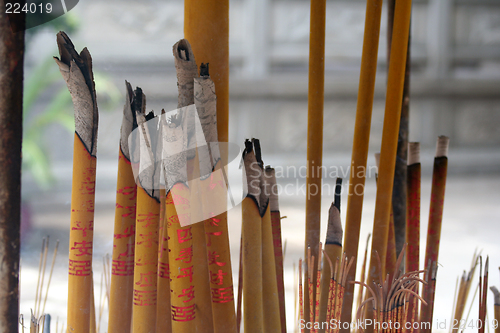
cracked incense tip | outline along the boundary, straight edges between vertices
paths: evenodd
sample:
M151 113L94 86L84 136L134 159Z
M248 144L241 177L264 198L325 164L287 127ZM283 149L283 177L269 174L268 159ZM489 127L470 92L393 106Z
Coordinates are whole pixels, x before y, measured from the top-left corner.
M449 137L445 136L439 136L437 141L436 148L436 152L435 156L436 158L441 157L447 157L448 153L449 141Z
M198 76L198 70L193 52L189 42L185 39L180 39L173 47L173 53L178 82L178 109L189 105L194 104L194 92L193 94L194 84L193 79Z
M244 186L246 185L248 191L246 196L254 199L260 211L261 202L260 201L260 193L261 173L261 169L258 164L253 148L253 143L249 140L245 140L245 150L243 154L243 160L246 179L244 179Z
M342 179L337 177L337 181L335 191L335 199L332 203L329 212L328 224L327 231L326 240L325 244L334 244L342 246L342 240L343 232L340 215L340 195L341 191Z
M123 111L123 115L121 128L120 135L120 148L125 156L130 162L131 158L129 146L129 137L133 130L137 128L137 124L136 113L132 110L132 106L134 97L134 93L131 84L127 81L125 81L126 91L126 99Z
M490 289L493 292L494 296L494 305L496 306L500 306L500 293L496 287L495 286L491 286Z
M97 144L98 116L94 79L92 69L92 58L87 48L85 48L78 54L73 44L67 34L61 31L57 35L56 39L59 51L60 58L54 57L55 60L66 83L71 96L74 107L75 121L75 131L81 140L87 150L92 156L96 156Z
M408 165L412 165L415 164L420 163L420 143L418 142L409 142L408 145Z

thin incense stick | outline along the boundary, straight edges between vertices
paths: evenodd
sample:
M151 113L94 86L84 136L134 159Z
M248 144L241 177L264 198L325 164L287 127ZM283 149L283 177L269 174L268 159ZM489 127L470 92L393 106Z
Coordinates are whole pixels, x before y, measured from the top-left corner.
M302 322L304 319L304 307L303 290L302 285L303 287L302 278L302 259L299 259L299 322ZM304 331L304 326L301 326L301 328L300 332L303 333Z
M114 228L112 260L109 312L108 333L129 332L131 323L133 290L134 268L135 228L137 188L132 168L128 140L130 134L137 126L136 115L137 107L143 108L136 101L136 96L130 83L126 81L126 98L123 113L118 160L118 170Z
M280 309L281 329L282 333L286 333L285 293L284 280L284 271L283 267L284 257L284 253L282 245L281 224L281 217L279 209L278 192L278 188L276 182L275 170L267 166L265 172L269 182L270 194L270 201L271 219L273 239L275 263L276 269L277 283ZM286 240L285 242L285 251L286 249Z
M323 119L324 97L324 69L325 47L325 32L326 0L311 0L309 55L308 101L307 159L306 196L306 207L305 248L311 247L313 256L318 258L318 244L320 240L321 187L322 178L321 174L323 142ZM312 311L307 311L308 304L314 303L314 298L309 301L309 297L314 294L315 286L313 286L313 292L311 295L307 294L305 298L306 310L306 321L315 319L307 316ZM316 270L316 266L313 262L313 266L306 266L306 274L310 268L314 273Z
M69 249L68 294L68 328L74 332L89 332L92 279L91 275L92 263L93 232L94 214L97 135L98 113L92 69L92 62L90 54L85 47L78 55L69 37L63 32L58 32L57 37L60 59L55 58L72 97L75 111L75 131L73 165L73 176Z
M326 239L325 244L325 255L323 261L323 267L321 283L321 291L319 315L318 321L321 323L327 321L329 296L331 288L331 277L333 273L331 265L325 264L331 260L335 260L342 257L342 228L340 214L341 201L342 179L337 177L335 191L334 200L330 206ZM324 330L321 326L318 332L323 333Z
M270 202L269 195L271 191L270 174L261 168L261 191L260 202L264 211L262 218L262 273L263 287L262 291L263 295L264 312L263 316L264 320L264 332L274 333L281 332L281 316L279 302L279 296L277 282L277 276L275 260L275 251L273 241ZM258 140L254 140L254 145L256 152L261 149Z
M242 180L248 184L248 195L243 199L242 206L242 229L243 251L243 282L244 332L264 332L262 281L262 224L259 210L260 202L260 176L257 172L259 169L253 149L253 144L248 139L245 143L245 150L243 156L244 165L247 179Z
M497 321L497 325L495 329L495 333L500 333L500 325L498 325L498 324L500 321L500 293L496 287L495 286L491 286L490 289L493 292L494 296L494 319Z
M445 189L447 172L447 154L449 142L448 137L440 136L437 141L436 149L436 153L434 161L431 194L431 198L427 239L425 259L426 270L432 270L430 264L436 263L438 260L439 248L441 232L442 216L444 204ZM430 284L423 290L424 299L432 304L434 298L434 294ZM421 308L421 312L427 317L432 316L432 308Z
M366 6L365 23L357 104L351 164L353 170L366 169L369 143L373 101L379 40L382 5L382 0L368 0ZM345 252L348 257L354 257L353 269L349 272L348 281L355 281L361 218L362 213L365 178L365 172L350 172L348 201L347 205L345 235ZM351 322L354 285L349 283L346 288L341 322ZM348 329L341 329L344 333L348 332Z
M397 146L397 142L401 109L404 78L410 21L411 11L411 1L396 2L395 12L394 29L391 51L391 61L389 65L389 69L387 89L386 106L382 139L380 165L376 199L372 247L372 255L370 261L368 281L379 280L379 277L385 275L385 262L387 250L388 227L391 208L391 198L393 187L394 172ZM380 272L376 269L374 255L375 251L379 254L382 267Z

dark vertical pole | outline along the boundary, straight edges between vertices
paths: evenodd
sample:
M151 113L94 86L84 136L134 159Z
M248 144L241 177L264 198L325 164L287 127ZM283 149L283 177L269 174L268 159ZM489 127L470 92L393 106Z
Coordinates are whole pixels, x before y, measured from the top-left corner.
M14 14L8 17L5 11L5 0L0 0L0 332L18 332L19 302L19 269L20 247L20 213L21 191L21 155L22 133L22 102L23 80L24 38L24 14ZM13 30L20 31L15 34Z
M406 241L406 201L407 191L406 187L407 169L407 153L409 125L409 108L410 94L409 96L411 59L410 55L411 35L411 31L409 35L404 87L403 90L403 99L401 112L400 125L398 140L397 154L392 198L394 226L396 245L396 254L398 257ZM394 14L395 0L388 0L388 7L387 50L387 62L389 65L392 33Z

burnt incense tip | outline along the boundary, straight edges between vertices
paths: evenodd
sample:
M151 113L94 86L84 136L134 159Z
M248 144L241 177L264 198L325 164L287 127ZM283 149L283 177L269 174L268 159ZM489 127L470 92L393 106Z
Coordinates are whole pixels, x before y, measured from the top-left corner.
M341 198L342 184L342 178L337 178L336 182L334 198L334 205L340 213Z
M209 63L202 63L200 66L200 77L207 76L209 76Z
M185 61L190 61L191 59L192 51L189 43L186 39L182 39L177 43L175 45L175 49L177 53L177 57Z
M447 157L448 153L449 141L449 137L445 136L439 136L437 141L436 148L436 154L435 156L436 158L441 157Z
M326 240L325 244L336 244L342 247L342 237L343 233L339 210L333 202L329 210L329 214L327 231Z
M494 296L494 305L496 306L500 306L500 293L496 287L495 286L491 286L490 289L493 292Z
M260 140L255 138L252 138L252 142L254 146L255 150L255 154L257 162L261 168L263 168L263 164L261 151Z
M418 142L409 142L408 145L408 165L416 164L420 163L420 143Z
M245 150L243 155L247 154L253 151L253 144L251 140L247 139L245 141Z

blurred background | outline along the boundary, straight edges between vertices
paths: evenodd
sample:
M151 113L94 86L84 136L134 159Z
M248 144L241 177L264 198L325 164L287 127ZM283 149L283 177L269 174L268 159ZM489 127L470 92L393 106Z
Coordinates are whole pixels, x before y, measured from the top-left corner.
M27 31L23 159L23 183L22 296L21 313L27 316L34 303L39 254L43 236L51 235L51 250L57 238L61 241L46 310L61 322L66 317L67 269L73 138L73 109L68 91L52 57L58 55L55 37L57 31L65 29L79 51L86 46L92 55L100 113L97 168L94 266L96 287L98 291L102 264L98 259L111 252L119 138L125 87L124 80L142 88L147 98L147 110L175 110L177 103L177 88L172 52L172 45L183 37L183 0L107 1L83 0L69 13L55 20ZM496 269L500 264L500 112L500 2L496 0L414 0L411 29L411 59L410 141L422 142L422 179L421 247L425 246L432 166L435 143L438 135L450 136L449 174L445 204L434 319L449 320L453 301L454 281L469 264L476 247L490 257L491 285L500 284ZM305 0L230 0L230 141L242 146L245 138L255 137L261 140L264 162L279 168L306 166L306 159L309 10L310 2ZM324 129L324 167L347 171L350 163L364 26L365 0L327 0ZM293 332L294 264L303 254L305 206L304 178L298 174L284 174L277 179L281 185L292 184L294 191L283 193L280 199L284 238L287 242L286 259L287 306L289 331ZM383 13L368 165L375 165L373 156L380 148L385 101L387 12L385 7ZM360 244L360 256L364 251L364 240L372 229L375 197L375 178L367 178ZM235 286L240 234L241 212L237 207L229 212ZM326 230L327 212L333 196L335 176L349 177L338 173L324 174L324 183L322 227ZM101 331L107 328L104 310ZM346 207L347 193L343 194L342 208ZM489 306L491 315L493 303L490 293Z

